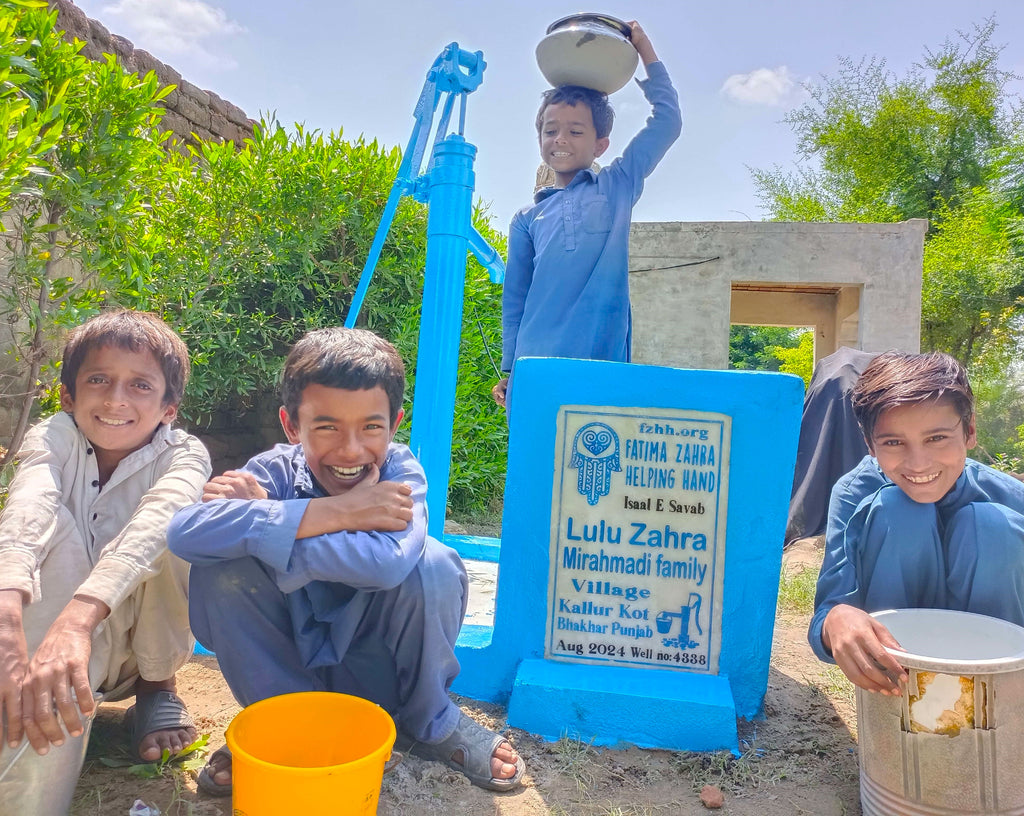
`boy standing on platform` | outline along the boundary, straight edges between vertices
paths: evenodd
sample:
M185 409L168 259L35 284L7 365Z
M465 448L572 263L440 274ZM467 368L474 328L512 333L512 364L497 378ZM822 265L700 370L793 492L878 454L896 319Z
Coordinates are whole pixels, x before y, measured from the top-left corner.
M595 173L590 165L608 149L613 116L606 94L576 86L561 86L546 92L536 122L542 158L554 171L556 186L537 191L534 205L517 212L510 226L507 264L502 303L503 337L502 371L509 375L517 358L525 356L566 357L629 362L631 358L631 321L628 278L628 245L632 208L641 195L644 181L680 134L681 120L677 95L642 26L632 21L630 39L645 66L649 79L639 83L652 107L652 115L615 162ZM491 390L496 403L505 406L510 376L504 376Z
M821 660L837 663L851 681L864 689L896 695L908 678L899 663L884 647L900 648L889 631L867 613L894 608L938 608L979 613L1024 625L1024 482L966 457L967 451L976 444L973 394L963 366L949 355L888 352L873 359L851 392L853 407L870 452L832 491L826 531L826 552L819 579L808 641Z

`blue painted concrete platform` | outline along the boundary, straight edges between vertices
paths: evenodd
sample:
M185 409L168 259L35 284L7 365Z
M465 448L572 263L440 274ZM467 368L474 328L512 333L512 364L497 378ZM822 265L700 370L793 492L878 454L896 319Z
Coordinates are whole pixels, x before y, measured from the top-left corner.
M736 714L728 679L718 676L703 676L659 670L638 670L613 666L581 666L544 660L525 660L519 666L509 705L509 722L553 742L566 735L606 747L624 744L678 750L705 751L736 748Z
M508 704L510 724L553 740L565 733L602 745L624 743L681 750L736 749L736 719L760 717L767 684L783 540L803 398L803 382L796 376L763 372L698 371L602 362L538 358L518 360L511 407L510 443L494 626L465 626L455 651L462 667L452 690L472 698ZM716 591L706 595L706 606L714 608L720 641L713 667L702 671L585 664L545 655L550 626L553 536L560 530L553 506L558 417L568 407L582 412L603 410L706 413L727 418L729 441L724 557ZM640 554L640 548L626 548L625 539L617 552ZM660 606L649 609L652 621Z

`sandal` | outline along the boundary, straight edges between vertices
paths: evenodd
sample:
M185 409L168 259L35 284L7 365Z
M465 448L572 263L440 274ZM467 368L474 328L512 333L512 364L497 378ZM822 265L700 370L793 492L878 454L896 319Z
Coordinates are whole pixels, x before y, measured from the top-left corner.
M460 720L450 736L438 743L413 742L408 750L414 755L423 759L438 761L465 775L473 785L495 792L508 792L520 786L525 772L525 764L521 756L517 758L515 775L507 779L499 779L491 776L491 760L495 751L506 739L499 734L487 729L460 710ZM458 762L451 758L458 751L462 751L463 761Z
M231 751L226 745L217 749L209 758L197 778L197 787L208 795L218 797L230 796L232 792L232 782L223 784L217 783L214 779L214 773L218 770L231 769ZM217 769L212 768L216 761L227 758L227 764Z
M135 704L125 712L125 722L132 730L132 753L143 762L148 761L140 757L139 748L144 738L150 734L160 731L195 728L194 723L183 701L173 691L162 690L137 696Z
M206 764L200 772L197 778L197 787L208 795L216 797L225 797L231 795L233 783L217 783L214 778L215 772L231 768L231 751L226 745L217 749L209 758ZM403 759L403 754L394 750L383 768L385 774L394 769ZM215 769L211 766L224 762L225 757L228 762Z

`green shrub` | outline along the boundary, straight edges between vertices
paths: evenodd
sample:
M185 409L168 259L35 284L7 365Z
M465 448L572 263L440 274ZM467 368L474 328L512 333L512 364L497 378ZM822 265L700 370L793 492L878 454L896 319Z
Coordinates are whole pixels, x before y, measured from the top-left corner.
M290 345L309 329L343 323L401 159L399 151L363 141L347 142L337 133L287 132L279 123L263 121L242 148L229 144L203 143L188 155L169 155L155 198L147 236L152 252L143 302L177 324L193 355L194 369L183 414L198 424L215 412L245 413L258 395L275 393L278 373ZM468 265L454 436L450 503L459 510L486 509L501 494L505 465L506 428L503 415L488 394L496 377L484 346L500 346L500 288L489 282L485 270L472 259ZM394 218L357 324L394 342L409 369L406 412L411 414L426 248L427 207L404 197ZM485 212L474 212L475 226L501 249L504 241L488 224ZM400 431L399 441L408 440L408 421Z

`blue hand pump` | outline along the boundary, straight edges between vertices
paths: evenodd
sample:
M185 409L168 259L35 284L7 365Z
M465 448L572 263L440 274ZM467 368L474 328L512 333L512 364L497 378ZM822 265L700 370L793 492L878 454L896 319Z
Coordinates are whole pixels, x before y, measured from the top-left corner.
M354 327L401 196L412 195L416 200L429 203L426 260L410 446L423 466L427 477L428 533L443 540L451 456L452 435L465 280L466 255L469 250L488 271L491 281L497 284L504 280L504 262L471 223L476 147L463 138L467 95L479 86L486 65L481 52L469 53L452 42L442 51L429 70L414 112L415 122L344 325ZM425 147L442 94L445 98L427 169L420 173ZM447 134L456 96L460 102L458 133Z

